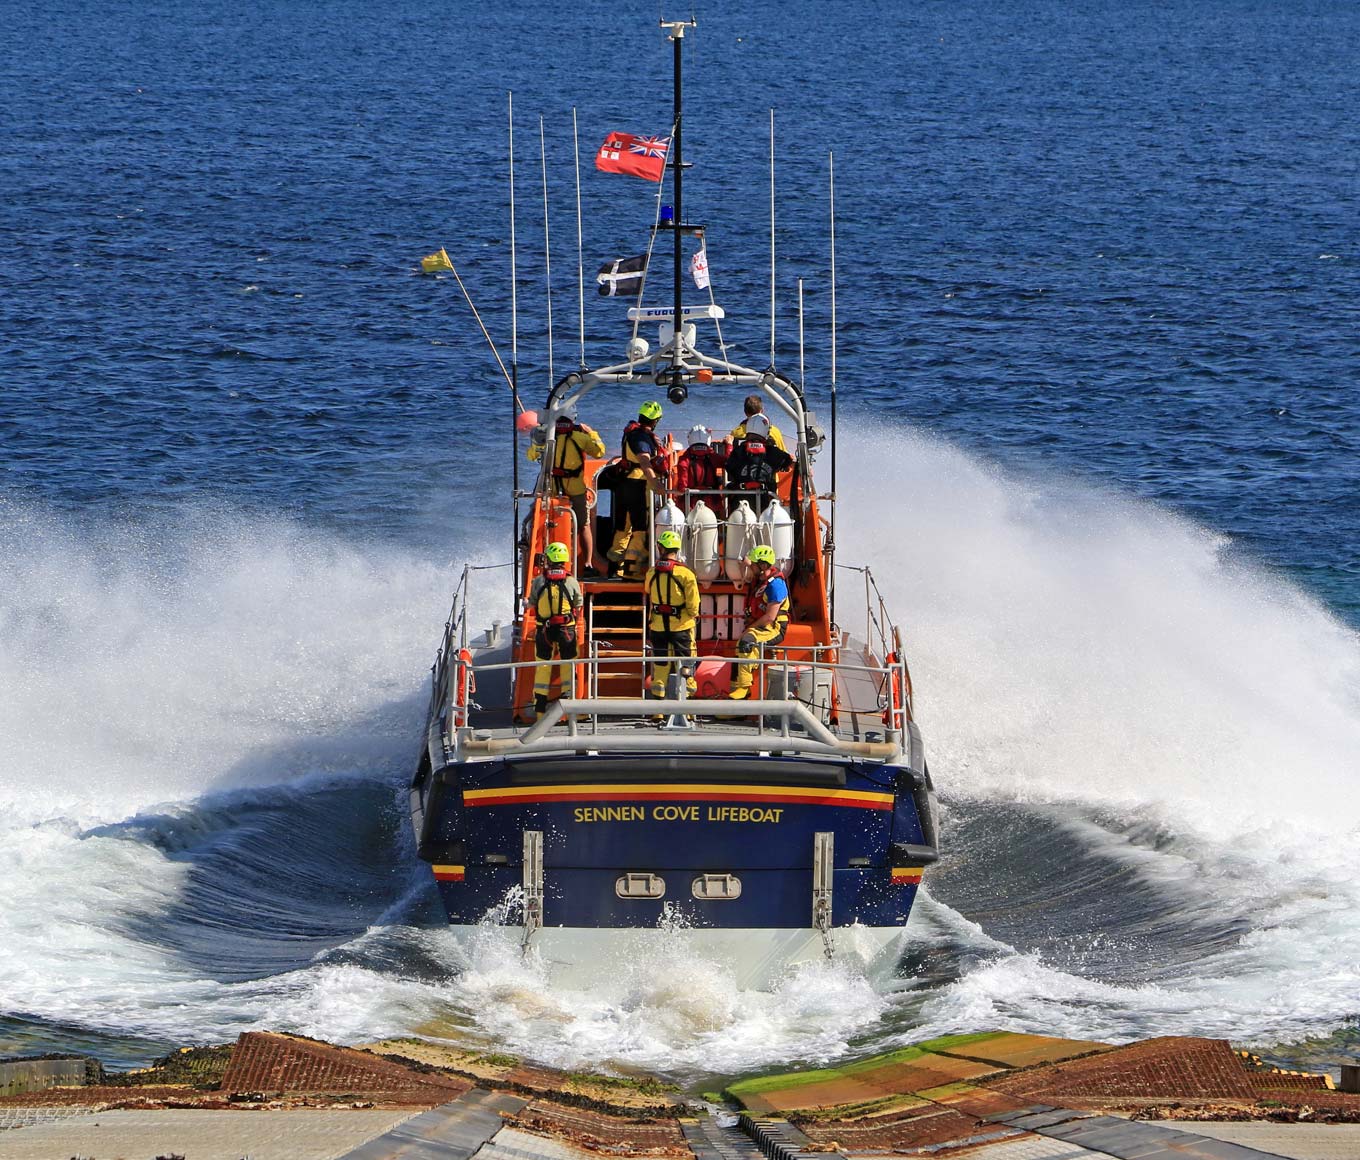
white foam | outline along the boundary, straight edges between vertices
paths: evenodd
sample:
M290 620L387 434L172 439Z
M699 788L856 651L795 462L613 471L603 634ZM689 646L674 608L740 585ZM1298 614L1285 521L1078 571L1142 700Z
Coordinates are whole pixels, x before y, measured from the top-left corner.
M924 894L912 930L919 945L952 947L963 976L936 992L812 963L773 994L738 991L722 964L686 952L682 930L671 953L617 965L588 990L556 990L509 931L496 930L465 960L446 931L376 930L347 947L360 960L370 938L387 938L414 960L449 964L448 976L431 980L330 958L274 978L226 984L200 978L147 934L183 887L185 866L138 842L78 837L73 823L45 819L111 820L146 804L330 772L391 774L411 759L430 656L446 609L453 570L396 549L345 543L285 522L188 512L153 529L83 528L11 506L0 525L0 796L9 820L0 835L0 871L27 885L0 913L0 965L9 1010L186 1042L223 1040L248 1027L276 1027L349 1042L399 1032L481 1041L558 1066L642 1067L679 1075L750 1070L779 1062L831 1060L858 1044L884 1045L887 1024L920 1005L896 1037L998 1026L1106 1039L1178 1031L1260 1040L1306 1034L1351 1017L1360 987L1360 892L1348 873L1360 810L1351 782L1360 741L1360 650L1354 632L1279 577L1232 563L1222 538L1164 511L1071 480L1008 476L947 445L903 431L890 438L861 432L855 461L842 465L841 559L871 563L904 629L934 776L946 795L1069 812L1072 843L1119 860L1182 906L1198 890L1247 932L1175 977L1137 987L1086 978L1021 953ZM1100 810L1152 820L1162 836L1155 849L1088 820ZM887 514L865 502L877 494L910 497ZM838 612L853 627L847 584Z
M1180 1032L1269 1041L1310 1034L1354 1015L1360 984L1360 886L1349 871L1360 820L1354 777L1360 744L1360 638L1323 606L1274 574L1234 561L1225 538L1161 509L1071 479L1007 474L938 441L905 432L859 437L860 454L844 467L851 497L877 490L909 498L878 527L868 522L873 510L847 503L841 524L842 559L866 558L902 621L934 777L946 794L995 802L1009 800L1070 813L1074 849L1104 849L1180 905L1190 888L1246 933L1238 946L1189 961L1180 980L1131 988L1076 977L1028 956L1000 951L925 1006L926 1032L998 1026L1101 1038ZM1086 805L1156 824L1161 837L1155 850L1077 819ZM840 618L854 624L843 597Z
M850 498L882 493L906 498L893 512L848 501L840 521L841 558L870 562L902 623L936 778L951 792L1029 800L1080 799L1171 810L1178 822L1224 838L1281 826L1344 836L1360 823L1360 795L1352 791L1360 734L1360 639L1322 605L1274 575L1229 561L1224 538L1158 508L1065 479L1008 476L943 443L906 432L857 438L858 455L843 466ZM850 599L843 595L838 612L853 627Z
M281 782L302 773L361 768L405 748L416 729L409 700L419 694L453 583L452 570L393 549L363 549L282 522L190 511L152 527L84 529L32 509L7 510L0 524L0 707L0 798L10 819L31 819L67 813L90 820L116 818L136 807L226 786Z
M886 1004L862 973L840 964L803 964L773 992L738 991L726 966L696 954L683 929L673 929L669 943L653 945L647 956L602 965L599 982L589 989L570 990L552 986L545 966L533 956L521 957L516 931L491 929L462 974L448 984L446 999L456 1028L472 1027L500 1050L523 1054L558 1067L604 1066L656 1070L675 1075L743 1071L781 1058L825 1061L847 1051L850 1038L875 1024Z

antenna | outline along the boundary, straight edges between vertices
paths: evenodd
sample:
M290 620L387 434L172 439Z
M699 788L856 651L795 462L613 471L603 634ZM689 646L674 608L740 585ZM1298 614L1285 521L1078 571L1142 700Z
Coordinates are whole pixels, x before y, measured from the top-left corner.
M673 47L673 129L668 154L673 172L674 216L671 225L674 243L673 298L674 316L673 320L672 367L679 367L683 339L682 275L683 261L682 243L683 205L682 181L683 171L682 126L682 44L686 28L697 27L697 22L692 18L687 21L659 21L660 27L666 30Z
M799 381L801 387L806 385L804 353L804 279L800 276L797 281L798 297L799 352Z
M513 92L508 92L509 154L509 191L511 275L512 332L512 373L517 372L517 296L514 169L513 96Z
M775 245L775 121L774 116L775 112L772 107L770 111L770 367L775 367L776 327L775 303L776 286L775 282L776 270Z
M518 391L517 333L517 273L515 223L513 119L513 92L508 92L509 168L509 191L512 327L511 391L512 399L511 447L512 453L512 504L513 508L512 537L512 605L515 622L520 620L520 605L518 598L520 568L519 537L519 501L518 414L521 409Z
M551 264L545 134L543 117L540 115L540 143L544 216L546 301L548 378L550 390L555 382L553 363L553 334Z
M832 566L829 570L830 594L830 621L835 624L835 574L834 561L836 501L837 439L837 348L835 230L834 153L829 153L830 239L830 256L831 276L830 280L831 358L830 374L831 400L831 505L829 532L833 552Z
M586 367L585 346L584 291L583 245L582 226L580 166L579 133L577 121L577 109L573 106L572 110L575 159L576 215L578 250L578 291L579 333L579 356L581 369Z

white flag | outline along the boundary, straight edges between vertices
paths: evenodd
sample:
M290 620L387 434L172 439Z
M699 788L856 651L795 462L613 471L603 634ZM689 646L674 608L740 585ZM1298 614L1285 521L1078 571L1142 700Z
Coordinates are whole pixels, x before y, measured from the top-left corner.
M703 289L709 288L709 272L705 246L701 247L692 257L690 265L690 271L697 287Z

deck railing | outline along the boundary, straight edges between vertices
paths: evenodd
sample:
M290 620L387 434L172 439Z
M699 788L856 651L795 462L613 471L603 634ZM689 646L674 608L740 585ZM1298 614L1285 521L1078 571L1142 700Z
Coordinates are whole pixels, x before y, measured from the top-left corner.
M558 699L565 709L549 713L569 724L565 736L573 742L582 733L602 738L601 722L631 718L676 717L675 748L712 748L711 739L695 746L677 735L688 730L685 718L752 717L757 742L772 731L804 748L833 745L840 751L867 745L878 755L901 746L912 716L909 673L901 651L900 633L888 616L885 602L868 568L855 568L865 579L865 632L859 657L846 657L850 642L840 635L829 644L763 645L753 659L714 654L683 658L682 664L697 666L706 661L749 664L756 668L754 690L765 695L744 702L677 697L660 701L644 695L651 665L679 662L679 658L609 655L587 641L587 654L570 661L478 661L468 639L467 597L472 573L496 567L464 567L432 672L431 719L439 722L446 749L452 754L466 750L475 730L491 728L493 715L514 721L516 705L482 707L476 700L478 677L502 676L513 697L518 672L547 663L568 674ZM601 696L600 677L624 674L637 670L637 696ZM535 749L545 745L542 721L507 728L511 743L532 732ZM607 748L628 748L617 733L608 739ZM487 631L487 644L498 644L499 626ZM808 732L808 722L817 722L816 737Z

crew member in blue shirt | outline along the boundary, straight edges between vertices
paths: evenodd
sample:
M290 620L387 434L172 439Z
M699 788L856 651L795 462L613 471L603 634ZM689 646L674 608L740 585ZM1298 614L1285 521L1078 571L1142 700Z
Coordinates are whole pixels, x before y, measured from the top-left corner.
M773 548L760 543L751 549L746 558L756 571L745 604L745 624L736 649L737 658L755 659L762 645L778 644L783 640L789 620L789 594L787 584L778 566ZM750 698L756 665L737 663L729 698L739 700Z

